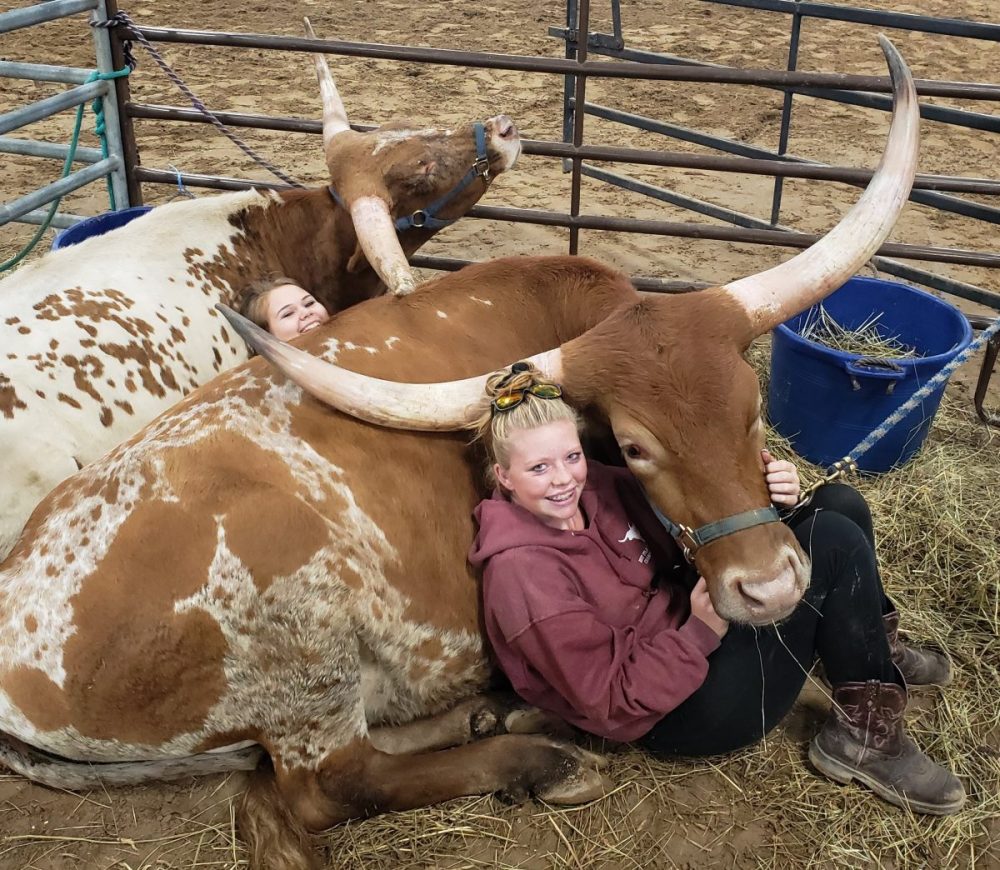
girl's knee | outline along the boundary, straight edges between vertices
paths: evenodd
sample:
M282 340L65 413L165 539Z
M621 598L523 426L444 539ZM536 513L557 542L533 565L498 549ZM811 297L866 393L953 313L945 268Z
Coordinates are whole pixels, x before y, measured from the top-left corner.
M872 520L869 505L859 491L849 485L841 483L832 483L823 486L813 495L812 506L817 510L837 513L846 517L863 529L870 528Z

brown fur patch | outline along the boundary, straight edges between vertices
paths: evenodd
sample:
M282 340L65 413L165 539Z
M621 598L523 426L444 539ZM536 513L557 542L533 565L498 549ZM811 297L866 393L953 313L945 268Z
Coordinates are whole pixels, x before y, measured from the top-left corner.
M222 661L227 646L220 627L208 614L197 610L174 614L174 602L189 597L204 584L215 545L214 521L208 513L194 514L179 504L143 501L120 528L107 554L71 601L77 630L66 644L64 658L67 675L65 694L68 698L74 725L86 736L154 744L197 729L226 687ZM156 578L157 582L135 586L138 578Z
M9 379L0 373L0 412L5 418L9 419L13 418L15 411L26 409L26 404L18 398L16 392Z

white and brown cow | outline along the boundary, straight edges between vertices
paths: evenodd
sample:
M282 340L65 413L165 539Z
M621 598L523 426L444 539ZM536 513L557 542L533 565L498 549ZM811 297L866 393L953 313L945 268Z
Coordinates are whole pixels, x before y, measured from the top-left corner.
M758 451L762 441L759 386L742 353L757 335L827 294L866 261L888 233L907 196L916 165L918 110L909 71L887 43L897 102L886 154L866 193L836 228L809 250L765 273L688 296L640 296L625 277L591 260L569 257L499 259L434 280L407 297L374 299L341 313L294 348L252 329L247 333L265 355L216 378L101 460L81 470L44 500L0 571L0 754L5 765L41 782L64 787L124 782L253 764L252 749L210 752L250 742L264 748L272 763L259 769L243 803L240 820L256 868L303 868L312 861L301 832L388 810L494 791L566 801L592 797L603 787L594 758L546 736L505 733L468 743L484 720L490 734L509 729L511 719L468 700L486 685L489 667L479 623L477 581L466 560L481 483L463 428L478 409L486 371L528 356L562 382L567 396L611 427L628 463L660 511L692 528L769 504ZM809 562L786 527L777 521L744 529L706 545L695 556L718 612L731 620L763 625L790 612L809 580Z
M331 313L390 289L398 295L410 291L414 281L405 258L434 234L436 226L467 211L485 192L493 176L513 166L521 148L515 124L503 115L452 129L433 129L395 123L365 134L350 130L342 103L324 60L317 54L317 69L323 96L325 157L340 206L325 188L281 193L253 190L167 204L113 232L49 254L0 283L0 558L10 550L31 510L54 485L128 437L176 401L223 370L248 358L247 350L213 307L218 302L235 305L247 283L271 272L287 275L312 291ZM393 222L414 214L425 227L397 231ZM431 221L420 211L454 192Z

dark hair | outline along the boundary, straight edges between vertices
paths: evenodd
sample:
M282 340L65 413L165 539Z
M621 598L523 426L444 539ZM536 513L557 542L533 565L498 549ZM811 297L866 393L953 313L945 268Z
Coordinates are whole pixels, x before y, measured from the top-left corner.
M509 466L510 447L509 442L512 433L517 430L530 430L549 423L565 420L573 423L579 431L581 418L577 411L561 398L549 399L537 398L529 394L521 403L508 410L494 413L492 404L497 396L525 389L537 385L552 385L552 381L545 377L539 369L527 362L517 362L509 368L493 373L486 382L484 408L475 425L476 437L484 443L487 456L486 478L493 487L498 485L493 469L494 462L504 468Z

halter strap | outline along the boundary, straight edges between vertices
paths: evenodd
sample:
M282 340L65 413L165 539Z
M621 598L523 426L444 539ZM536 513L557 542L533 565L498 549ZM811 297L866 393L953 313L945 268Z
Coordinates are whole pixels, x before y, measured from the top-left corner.
M663 514L647 496L647 501L658 519L673 537L680 547L686 560L690 563L698 550L709 543L722 537L756 526L780 521L779 515L775 507L771 506L746 511L706 524L695 530L683 525L675 523Z
M449 204L477 178L481 177L487 182L491 180L484 124L477 121L474 125L474 133L477 153L475 160L470 168L451 190L424 208L416 210L409 215L395 219L394 223L397 233L413 228L436 230L442 229L456 222L459 218L449 219L439 219L436 214ZM346 205L331 184L328 189L331 196L338 205L346 209Z

